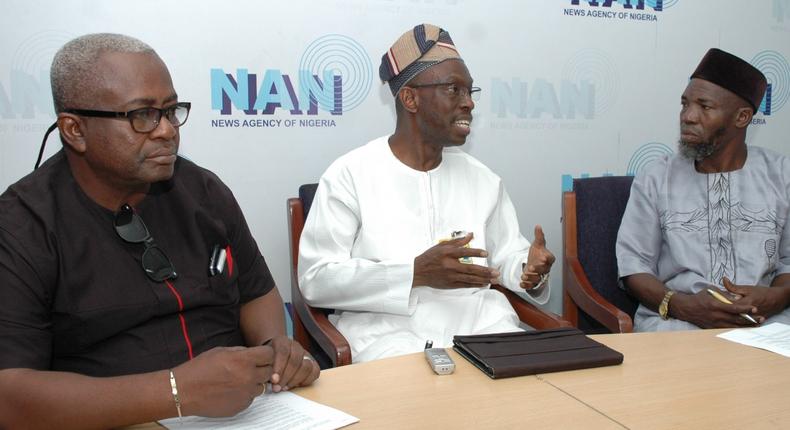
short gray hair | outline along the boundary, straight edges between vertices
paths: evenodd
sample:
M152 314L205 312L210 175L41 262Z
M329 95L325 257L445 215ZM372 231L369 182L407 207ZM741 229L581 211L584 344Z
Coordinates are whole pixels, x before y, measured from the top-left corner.
M81 36L68 42L55 54L50 72L50 78L55 110L57 114L68 108L74 108L74 103L78 103L80 99L91 93L91 86L95 84L98 77L95 70L95 64L102 54L109 52L140 53L149 53L157 55L153 48L139 40L125 35L109 33L98 33Z

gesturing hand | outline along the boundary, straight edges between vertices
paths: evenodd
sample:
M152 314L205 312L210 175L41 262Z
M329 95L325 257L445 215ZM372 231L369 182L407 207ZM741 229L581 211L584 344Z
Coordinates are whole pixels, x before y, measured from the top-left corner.
M542 275L548 275L555 260L554 256L546 247L546 240L542 229L540 225L536 225L534 231L534 238L529 250L527 261L523 266L523 271L520 284L521 288L528 290L534 289L540 281Z
M414 259L414 271L413 286L427 286L444 289L481 287L495 281L500 275L498 270L484 266L461 263L458 258L469 257L479 257L484 258L489 255L485 250L465 247L473 238L474 234L470 233L463 237L442 242L430 248Z

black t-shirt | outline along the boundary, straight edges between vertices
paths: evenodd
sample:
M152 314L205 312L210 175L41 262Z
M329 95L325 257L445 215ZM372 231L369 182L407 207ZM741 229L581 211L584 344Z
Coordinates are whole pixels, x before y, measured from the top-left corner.
M179 277L167 282L151 282L140 266L144 245L124 242L114 229L114 213L93 202L76 184L62 150L37 170L9 187L0 197L0 369L17 367L75 372L95 376L134 374L173 367L215 346L244 345L239 325L240 306L274 289L274 281L230 190L212 173L180 157L170 180L154 184L145 199L135 208L157 244L172 261ZM215 245L228 252L223 272L210 277L208 260Z

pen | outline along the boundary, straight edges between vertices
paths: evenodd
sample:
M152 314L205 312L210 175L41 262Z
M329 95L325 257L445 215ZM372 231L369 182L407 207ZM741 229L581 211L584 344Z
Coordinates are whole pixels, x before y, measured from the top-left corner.
M709 288L707 290L708 293L721 302L727 304L734 304L728 299L722 295L718 292ZM756 320L751 316L745 313L741 313L740 316L754 324L758 324Z

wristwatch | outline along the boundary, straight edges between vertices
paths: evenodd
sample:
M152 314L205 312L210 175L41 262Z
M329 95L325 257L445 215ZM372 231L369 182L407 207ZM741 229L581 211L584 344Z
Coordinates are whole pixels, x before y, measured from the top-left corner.
M669 320L669 304L671 297L676 293L669 289L664 296L660 304L658 309L660 317L664 320Z

